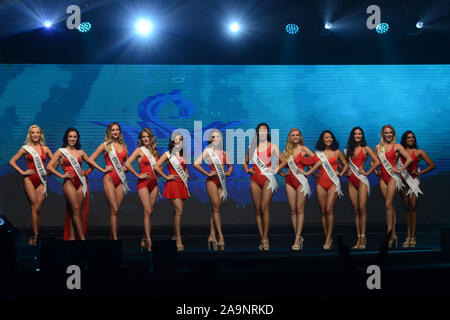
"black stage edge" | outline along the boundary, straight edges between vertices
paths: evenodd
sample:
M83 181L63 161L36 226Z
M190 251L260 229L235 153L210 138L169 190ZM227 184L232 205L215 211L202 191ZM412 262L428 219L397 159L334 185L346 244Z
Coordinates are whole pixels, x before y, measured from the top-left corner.
M153 243L153 254L142 253L138 246L143 233L140 227L120 227L120 241L108 241L108 228L89 228L87 241L65 242L61 240L62 228L42 228L39 247L31 247L26 244L29 230L23 229L15 230L15 263L12 269L3 273L6 279L0 290L4 300L82 300L86 299L101 300L109 299L129 301L146 300L169 303L173 307L187 303L201 302L213 304L219 302L263 302L272 303L284 301L315 300L381 300L450 299L450 289L449 228L435 225L418 226L417 247L413 249L400 248L405 235L399 232L399 247L384 251L383 247L386 237L383 226L369 226L367 250L350 250L355 240L353 226L336 226L333 251L327 252L322 249L323 239L320 226L306 226L304 231L305 247L303 251L295 252L290 249L293 238L292 230L285 226L272 226L270 240L271 249L267 252L258 251L258 239L255 226L224 226L226 247L224 252L208 252L206 239L208 234L208 227L183 226L183 240L186 250L177 254L174 241L170 240L172 227L154 227L152 231ZM78 265L82 288L69 290L67 284L74 272L66 269L71 265ZM373 269L379 267L380 277L376 279ZM381 289L368 289L372 287L379 285Z

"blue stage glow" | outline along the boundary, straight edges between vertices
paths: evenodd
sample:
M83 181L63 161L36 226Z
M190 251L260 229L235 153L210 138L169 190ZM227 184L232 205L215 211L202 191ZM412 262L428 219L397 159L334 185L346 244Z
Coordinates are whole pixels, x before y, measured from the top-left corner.
M81 32L84 33L90 31L90 30L92 26L89 22L84 22L80 24L77 29Z
M0 226L1 226L5 224L5 220L1 217L0 218Z
M46 28L50 28L52 26L52 22L48 20L46 21L45 21L44 25Z
M299 32L299 28L298 25L292 23L287 25L286 26L286 32L292 35L295 34L297 34Z
M421 29L423 28L423 23L424 22L421 21L417 22L416 27L416 28Z
M332 24L330 23L326 23L324 27L326 27L324 28L328 30L332 28Z
M229 29L232 33L236 33L240 30L240 26L237 22L233 22L229 27Z
M378 25L377 24L376 31L377 33L382 34L386 33L389 29L389 24L382 22L384 23L382 23Z
M153 30L153 25L149 20L145 19L139 19L136 24L135 27L137 33L142 36L146 36L150 34Z

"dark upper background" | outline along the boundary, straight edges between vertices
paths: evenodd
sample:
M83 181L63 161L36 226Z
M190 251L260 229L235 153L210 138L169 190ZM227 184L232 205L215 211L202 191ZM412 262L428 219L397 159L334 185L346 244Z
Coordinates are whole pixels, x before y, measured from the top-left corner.
M0 63L48 63L151 64L380 64L450 64L450 0L391 0L387 1L373 0L368 1L332 0L185 0L119 1L78 0L0 1ZM84 34L66 29L66 6L77 3L82 9L81 20L92 23L92 30ZM381 21L389 23L390 31L382 36L366 28L366 8L373 3L381 7ZM133 24L140 12L148 12L155 22L155 32L146 40L133 36ZM226 29L233 16L238 18L244 30L238 36L230 37ZM59 17L59 21L49 31L39 27L38 17L51 16ZM329 36L323 36L323 25L327 16L336 27ZM299 34L292 36L286 33L285 25L293 22L300 26ZM422 34L415 36L406 35L417 30L414 23L423 18L425 25Z

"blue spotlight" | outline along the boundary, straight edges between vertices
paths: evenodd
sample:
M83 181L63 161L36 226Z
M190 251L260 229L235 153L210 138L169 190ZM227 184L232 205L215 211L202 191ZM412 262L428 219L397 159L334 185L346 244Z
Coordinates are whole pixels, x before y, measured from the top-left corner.
M287 25L286 26L286 32L292 35L296 34L299 32L299 28L298 25L291 23Z
M229 29L232 33L237 33L240 29L240 25L236 22L232 22L234 23L230 24Z
M324 27L325 29L330 30L332 28L332 24L330 23L326 23Z
M84 22L80 24L77 29L81 32L84 33L90 31L91 27L92 27L91 23L88 22Z
M52 26L52 22L48 20L46 21L45 21L44 25L46 28L50 28Z
M420 21L416 23L416 28L421 29L422 29L424 24L422 23L424 22Z
M136 30L137 33L142 36L146 36L150 34L151 33L153 29L153 25L149 20L145 19L141 19L139 20L138 20L135 26Z
M386 33L389 29L389 24L383 22L383 23L380 24L376 26L376 32L380 34L382 34Z

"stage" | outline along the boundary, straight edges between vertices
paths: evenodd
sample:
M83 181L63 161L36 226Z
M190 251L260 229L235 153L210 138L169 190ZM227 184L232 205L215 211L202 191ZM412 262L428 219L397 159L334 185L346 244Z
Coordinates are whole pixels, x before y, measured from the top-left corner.
M385 255L381 250L385 237L384 226L370 226L367 233L367 250L349 250L356 240L352 225L339 225L335 226L334 247L330 252L322 250L323 236L320 226L306 226L303 233L305 250L294 252L290 248L293 237L292 230L286 226L272 226L270 234L270 251L258 251L258 239L255 226L224 226L225 252L208 252L207 243L208 229L204 227L183 227L182 231L185 250L175 254L174 241L170 240L172 229L168 227L154 227L152 231L153 247L152 255L145 254L140 251L141 228L135 227L119 227L120 240L115 244L121 249L122 255L113 257L119 251L96 251L99 259L81 265L81 290L67 290L66 281L69 276L64 265L70 255L68 250L47 252L46 263L40 254L44 246L54 243L65 246L61 241L62 228L42 228L39 247L28 247L27 242L28 229L20 229L15 232L16 263L2 293L6 299L95 299L146 300L171 302L196 301L220 302L227 301L249 302L254 301L295 301L301 299L342 299L346 300L385 299L449 299L450 293L446 288L450 285L450 258L440 252L440 225L418 225L417 248L401 248L405 235L399 232L399 247L390 249ZM108 244L108 228L89 228L88 233L89 246L95 251L92 247L99 243ZM381 289L368 290L367 280L372 275L366 271L370 265L379 265L381 272ZM73 242L68 246L77 247L77 242ZM398 226L397 230L402 230L403 226Z

